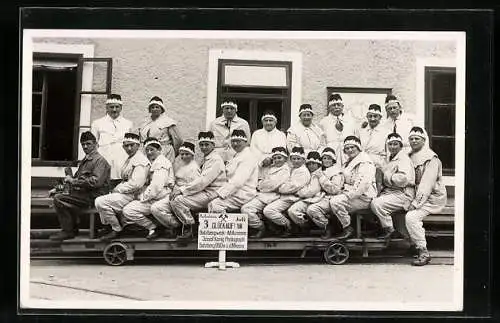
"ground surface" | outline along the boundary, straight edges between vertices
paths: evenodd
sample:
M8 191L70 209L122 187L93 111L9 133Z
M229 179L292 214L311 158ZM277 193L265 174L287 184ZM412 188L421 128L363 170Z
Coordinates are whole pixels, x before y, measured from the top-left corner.
M241 268L223 271L203 267L204 261L185 261L180 263L172 261L139 261L119 267L113 267L103 264L101 260L31 260L30 291L32 299L57 300L162 300L183 301L187 300L256 301L334 301L433 302L447 302L452 300L453 292L453 274L454 268L449 261L434 260L433 265L422 267L410 267L408 258L390 263L356 262L338 266L324 264L317 261L268 261L248 260L241 262Z

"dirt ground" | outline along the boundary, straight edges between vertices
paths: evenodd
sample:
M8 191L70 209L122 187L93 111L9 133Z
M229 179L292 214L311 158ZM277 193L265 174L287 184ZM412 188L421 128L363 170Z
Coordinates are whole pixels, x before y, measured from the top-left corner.
M113 267L102 264L75 260L33 260L31 264L30 283L30 295L31 299L52 300L148 300L199 301L209 300L232 301L345 301L368 302L451 302L453 295L453 279L454 265L436 264L423 267L413 267L407 263L385 264L367 264L359 263L335 266L318 263L270 263L248 262L242 263L240 268L223 271L213 268L204 268L203 263L166 264L162 263L141 263L117 267Z

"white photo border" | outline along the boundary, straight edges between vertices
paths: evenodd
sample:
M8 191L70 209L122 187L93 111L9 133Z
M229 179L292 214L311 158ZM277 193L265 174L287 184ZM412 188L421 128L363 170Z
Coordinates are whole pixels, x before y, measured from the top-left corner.
M24 29L22 33L22 104L20 108L22 112L21 129L21 171L20 204L21 208L20 221L20 246L19 307L23 309L146 309L197 310L289 310L300 311L304 310L325 311L353 310L357 311L361 308L366 311L459 311L463 310L464 248L464 204L465 162L465 106L466 36L465 32L449 32L349 31L266 31L176 30L72 30ZM31 162L31 102L33 38L90 38L153 39L178 38L201 39L355 39L369 39L429 41L454 41L456 45L456 100L455 187L454 282L453 301L449 303L401 303L361 302L352 303L330 302L239 302L219 301L215 302L203 301L134 301L130 300L110 301L58 301L36 300L30 298L30 204ZM208 99L216 96L213 87L208 89Z

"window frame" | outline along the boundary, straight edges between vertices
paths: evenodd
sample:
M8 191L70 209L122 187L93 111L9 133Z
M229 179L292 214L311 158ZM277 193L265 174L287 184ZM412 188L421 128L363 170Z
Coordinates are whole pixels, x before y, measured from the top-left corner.
M39 158L31 158L32 166L53 166L57 167L66 166L70 166L74 167L78 164L79 144L79 134L82 128L87 127L80 124L82 95L107 95L111 93L112 79L112 58L106 58L84 57L84 55L79 53L63 53L45 52L42 51L38 52L34 52L33 55L34 60L38 58L59 61L72 60L77 59L77 72L75 100L74 106L75 112L73 139L73 144L72 161L43 160L41 152L42 146L39 146ZM106 91L82 91L84 65L85 62L108 62L106 74ZM42 129L43 122L40 126L40 142L43 142ZM42 101L44 101L46 106L47 98L42 97ZM32 65L32 73L36 68ZM34 93L33 88L32 90L32 96Z
M291 120L292 81L292 74L293 62L289 61L261 60L233 59L218 59L218 66L217 89L216 110L216 117L221 114L221 110L220 106L224 99L231 98L236 99L241 98L250 99L250 106L251 120L247 120L250 124L254 123L259 124L256 120L256 116L252 116L252 112L256 106L256 101L260 99L273 99L282 100L283 103L280 123L282 130L290 128ZM228 66L250 66L273 67L285 67L286 79L286 86L271 86L225 85L225 67ZM224 88L240 88L245 89L256 88L281 90L285 93L279 94L251 93L224 93Z
M456 114L456 96L453 105L452 103L432 102L433 93L432 82L431 78L433 74L438 73L447 73L455 75L455 87L456 85L456 67L440 66L425 66L424 72L425 94L425 127L427 131L429 139L429 145L432 149L434 138L453 139L454 143L454 149L456 145L456 132L451 135L434 135L433 132L432 126L434 110L434 104L443 104L451 108L455 109ZM442 172L443 176L455 176L455 168L446 168L445 169L443 165ZM453 157L455 163L455 149L453 151ZM456 120L452 120L453 123L456 123Z

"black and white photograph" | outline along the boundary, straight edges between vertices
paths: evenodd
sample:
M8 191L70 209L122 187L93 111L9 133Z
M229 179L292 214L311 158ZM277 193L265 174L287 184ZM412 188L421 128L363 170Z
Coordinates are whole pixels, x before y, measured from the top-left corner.
M362 311L463 311L465 83L465 31L317 31L24 29L22 35L22 142L20 262L20 307L26 309L108 309Z

